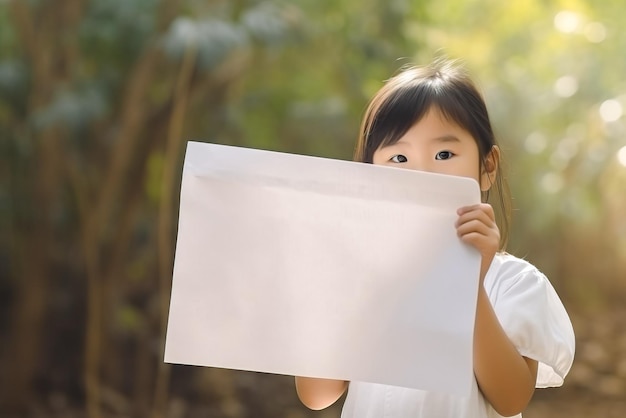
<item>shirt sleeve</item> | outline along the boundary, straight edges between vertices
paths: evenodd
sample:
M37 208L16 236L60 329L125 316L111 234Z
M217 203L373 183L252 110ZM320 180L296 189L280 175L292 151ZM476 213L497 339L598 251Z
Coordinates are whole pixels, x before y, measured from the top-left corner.
M573 362L575 347L575 339L572 325L568 315L556 292L546 277L539 271L535 269L528 269L507 280L501 291L494 306L495 312L504 330L521 355L538 361L537 388L561 386Z

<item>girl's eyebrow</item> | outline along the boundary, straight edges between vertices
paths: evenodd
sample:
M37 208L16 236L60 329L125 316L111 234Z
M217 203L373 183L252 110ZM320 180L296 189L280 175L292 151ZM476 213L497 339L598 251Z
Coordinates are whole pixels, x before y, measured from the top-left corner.
M428 141L435 143L461 143L461 140L456 136L452 134L446 134L432 138ZM381 149L388 148L392 147L399 144L407 144L406 140L401 139L393 143L380 147Z
M432 142L440 142L444 143L457 142L461 142L459 138L457 136L450 134L446 135L444 135L437 137L431 139Z

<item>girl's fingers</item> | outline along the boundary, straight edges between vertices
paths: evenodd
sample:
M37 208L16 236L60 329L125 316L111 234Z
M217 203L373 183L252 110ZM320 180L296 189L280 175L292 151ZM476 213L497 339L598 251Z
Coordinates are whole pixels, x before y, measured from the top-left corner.
M457 214L462 217L463 216L475 212L485 213L487 217L493 220L495 219L495 214L491 205L484 203L480 204L459 208L457 211Z
M477 232L484 235L488 235L492 231L494 230L493 226L485 224L485 223L479 220L474 219L463 223L457 226L457 232L460 236L473 232Z
M482 212L469 212L459 216L456 222L456 226L458 227L465 224L473 222L479 222L490 227L495 226L495 221L486 214Z
M463 242L470 244L477 248L482 253L496 252L499 244L500 236L499 230L495 221L495 216L492 207L488 203L460 208L458 211L459 217L456 223L457 234Z
M478 221L490 227L496 227L496 225L493 213L482 209L476 209L471 211L461 212L456 222L456 226L458 227L464 224L474 221Z

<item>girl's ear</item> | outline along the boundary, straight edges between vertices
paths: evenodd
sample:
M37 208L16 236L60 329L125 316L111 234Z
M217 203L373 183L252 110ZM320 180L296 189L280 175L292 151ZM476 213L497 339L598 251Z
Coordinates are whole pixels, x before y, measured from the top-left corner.
M496 179L497 171L499 165L500 159L500 151L498 146L494 145L488 154L483 161L483 165L480 180L480 185L481 191L485 192L489 190L494 183Z

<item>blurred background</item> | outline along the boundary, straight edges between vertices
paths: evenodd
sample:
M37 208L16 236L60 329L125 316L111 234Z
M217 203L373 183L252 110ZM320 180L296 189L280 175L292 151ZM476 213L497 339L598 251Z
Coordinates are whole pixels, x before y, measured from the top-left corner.
M524 417L622 417L626 412L626 251L626 41L623 25L626 14L622 0L527 0L519 3L490 0L288 0L1 0L0 15L0 417L339 417L339 405L322 412L309 411L297 401L291 377L162 364L176 232L181 168L185 144L189 139L349 160L366 102L403 64L425 64L439 54L463 59L484 93L503 149L515 210L509 251L534 263L549 276L571 314L577 335L577 360L563 388L539 390Z

